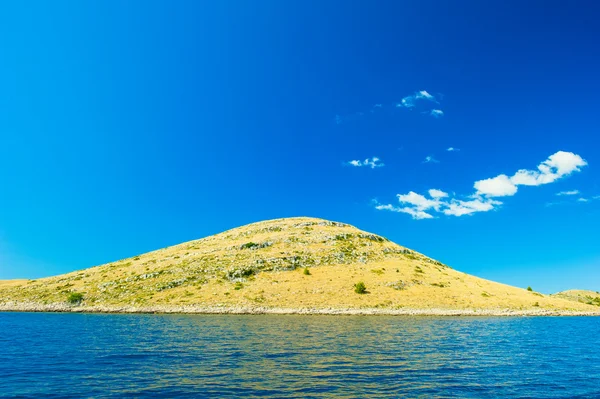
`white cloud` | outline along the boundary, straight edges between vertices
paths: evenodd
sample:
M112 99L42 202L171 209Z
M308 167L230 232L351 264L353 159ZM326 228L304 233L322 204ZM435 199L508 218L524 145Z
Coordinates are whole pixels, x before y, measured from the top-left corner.
M503 203L501 202L489 199L476 199L469 201L453 200L449 204L447 208L442 211L445 215L460 216L471 214L477 212L485 212L489 211L493 209L495 205L500 205Z
M400 203L413 205L417 210L425 210L432 209L439 210L440 204L439 200L435 196L433 200L428 199L424 196L411 191L407 194L403 195L396 195Z
M386 205L377 204L376 209L405 213L410 215L415 219L433 218L432 212L436 212L451 216L460 216L473 214L479 212L488 212L503 204L494 198L515 195L518 190L518 185L527 185L531 186L550 183L560 178L565 177L587 165L587 162L578 155L571 153L560 151L552 155L538 166L538 171L522 169L510 178L504 174L491 178L481 180L474 182L475 193L466 197L467 199L452 198L444 191L437 189L428 190L428 197L411 191L407 194L398 194L397 198L402 206L398 207L390 204ZM560 192L556 195L575 195L580 194L578 190ZM590 202L588 198L579 198L577 202ZM596 196L591 199L600 199L600 196ZM554 203L547 203L548 207Z
M423 91L420 91L415 95L417 99L422 99L420 98L427 99L432 101L436 101L435 100L434 96L433 96L426 91L425 90L421 90Z
M430 189L428 192L431 197L434 198L444 198L448 197L448 195L447 193L437 189Z
M381 210L386 210L394 212L405 213L411 215L415 219L431 219L434 217L430 214L413 208L407 207L399 208L389 204L385 205L380 204L375 206L376 209Z
M497 205L501 205L501 202L487 198L479 198L465 201L454 199L446 200L448 194L440 190L432 189L428 191L431 199L412 191L404 195L397 195L399 203L403 205L398 207L390 204L385 205L377 203L375 207L378 210L386 210L395 212L404 213L411 215L413 219L429 219L434 218L430 211L440 212L446 215L457 216L461 216L471 214L477 212L485 212L493 209Z
M443 111L439 109L424 110L435 106L430 103L441 104L436 97L425 90L415 91L412 95L405 96L397 103L375 103L368 109L352 113L339 115L335 115L334 122L337 125L344 124L364 118L364 117L378 113L384 109L388 109L388 107L405 108L412 109L421 105L423 113L438 118L444 115ZM443 94L439 94L440 99L443 99ZM429 104L428 108L423 105L425 104Z
M415 107L416 101L421 100L426 100L431 101L437 103L437 101L433 95L424 90L416 92L412 95L402 98L401 102L396 104L397 107L402 107L411 108Z
M426 156L425 161L424 159L423 163L439 163L438 159L437 161L433 156Z
M478 181L474 183L474 188L477 190L476 195L484 195L489 197L510 196L514 195L517 191L517 188L506 175L503 174L492 178Z
M550 156L546 161L537 166L538 170L532 170L520 169L515 175L511 177L511 181L516 185L536 186L551 183L576 171L580 171L580 168L587 165L587 162L578 155L570 152L560 151Z
M572 190L568 191L564 191L556 193L557 196L570 196L579 194L581 192L578 190Z
M357 160L352 160L348 162L349 165L357 167L361 167L363 166L370 167L373 169L379 167L383 167L384 163L380 162L380 158L376 157L371 157L373 158L368 158L363 161Z
M456 152L461 150L453 147L448 147L446 151L451 152Z

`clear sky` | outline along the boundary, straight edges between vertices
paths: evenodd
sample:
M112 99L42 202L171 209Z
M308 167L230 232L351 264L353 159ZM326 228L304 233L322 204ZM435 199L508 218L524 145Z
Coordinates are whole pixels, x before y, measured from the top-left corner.
M574 288L600 290L600 187L599 183L600 6L594 1L403 1L258 1L203 2L3 1L0 10L0 278L35 278L85 268L201 237L255 221L292 216L311 216L342 221L381 235L477 276L545 292Z

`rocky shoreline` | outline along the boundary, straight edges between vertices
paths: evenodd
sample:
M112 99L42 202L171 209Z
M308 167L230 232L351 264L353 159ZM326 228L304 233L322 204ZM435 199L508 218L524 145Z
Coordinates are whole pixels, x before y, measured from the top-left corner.
M283 308L231 306L200 306L196 305L176 306L163 306L159 305L142 307L130 306L78 306L62 303L46 304L7 302L0 305L0 312L46 312L69 313L103 313L126 314L236 314L259 315L264 314L287 315L385 315L408 316L519 316L600 316L600 311L576 311L541 309L516 310L512 309L457 309L425 308L421 309L409 308L397 308L393 309L379 308Z

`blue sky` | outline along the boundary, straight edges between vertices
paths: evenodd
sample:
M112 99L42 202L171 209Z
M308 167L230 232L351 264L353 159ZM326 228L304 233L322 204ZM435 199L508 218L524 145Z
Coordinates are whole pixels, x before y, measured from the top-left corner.
M462 271L505 283L549 292L572 288L600 290L600 256L597 227L600 223L600 152L598 98L600 92L599 7L593 2L516 1L424 2L175 2L42 2L25 4L15 1L0 4L0 171L0 278L36 278L88 267L201 237L255 221L290 216L312 216L347 222L443 261Z

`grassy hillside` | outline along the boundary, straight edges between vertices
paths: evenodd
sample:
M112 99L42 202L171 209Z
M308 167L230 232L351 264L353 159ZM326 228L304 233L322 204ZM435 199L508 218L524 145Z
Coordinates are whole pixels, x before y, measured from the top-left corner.
M255 223L212 236L111 263L59 276L35 280L0 282L0 309L119 310L164 310L186 307L198 309L212 307L248 309L415 309L477 310L486 309L569 311L598 311L597 307L556 296L549 296L485 280L459 272L440 262L396 244L380 236L359 230L350 225L313 218L288 218ZM356 286L359 282L364 284L366 292L357 294Z
M567 290L552 295L553 297L558 298L569 300L590 305L599 306L600 308L600 292L589 291L585 290Z

